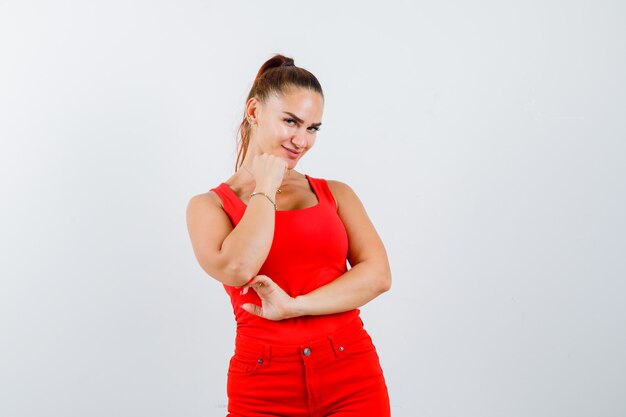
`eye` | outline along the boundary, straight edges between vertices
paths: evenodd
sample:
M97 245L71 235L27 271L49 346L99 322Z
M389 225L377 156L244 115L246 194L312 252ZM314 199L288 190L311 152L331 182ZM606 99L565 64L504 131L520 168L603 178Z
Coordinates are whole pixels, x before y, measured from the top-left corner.
M294 119L290 118L285 118L284 121L289 124L292 123L292 122L297 124L297 123ZM311 129L315 132L318 132L320 129L320 127L312 127L308 128Z

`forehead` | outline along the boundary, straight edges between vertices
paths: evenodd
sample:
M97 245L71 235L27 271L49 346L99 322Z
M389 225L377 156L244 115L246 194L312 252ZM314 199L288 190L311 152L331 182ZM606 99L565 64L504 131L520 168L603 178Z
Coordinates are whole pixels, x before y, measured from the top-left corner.
M285 111L293 113L307 121L314 122L319 122L323 112L323 98L319 93L309 89L303 88L291 88L286 91L284 95L276 94L271 94L266 103L267 107L276 112L283 112Z

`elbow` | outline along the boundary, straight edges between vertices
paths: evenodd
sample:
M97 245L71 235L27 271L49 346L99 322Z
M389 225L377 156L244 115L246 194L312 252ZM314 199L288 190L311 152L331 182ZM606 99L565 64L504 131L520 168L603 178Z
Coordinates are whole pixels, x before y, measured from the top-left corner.
M255 274L251 273L246 265L240 262L234 262L225 267L225 277L222 282L227 285L235 287L240 287L246 284L249 280L255 276Z
M391 274L389 273L382 277L380 281L379 291L381 294L390 290L391 288Z
M376 286L376 290L379 295L390 290L392 281L390 268L388 266L377 275Z
M245 285L252 277L256 275L249 272L252 268L239 260L234 260L230 259L222 253L215 255L196 254L199 263L202 268L209 276L223 284L228 286L239 287Z

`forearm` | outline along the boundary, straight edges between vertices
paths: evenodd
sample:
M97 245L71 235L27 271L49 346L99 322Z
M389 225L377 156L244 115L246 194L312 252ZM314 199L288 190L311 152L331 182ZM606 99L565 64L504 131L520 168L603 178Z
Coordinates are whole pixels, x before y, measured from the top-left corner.
M391 274L388 264L361 262L333 281L305 295L296 297L294 305L294 316L333 314L351 310L362 306L389 289L391 282Z
M251 198L244 214L237 225L223 242L221 250L224 257L231 260L231 264L241 273L243 284L257 273L268 256L274 236L275 220L275 209L264 195L258 195ZM275 195L268 193L271 197L275 199Z

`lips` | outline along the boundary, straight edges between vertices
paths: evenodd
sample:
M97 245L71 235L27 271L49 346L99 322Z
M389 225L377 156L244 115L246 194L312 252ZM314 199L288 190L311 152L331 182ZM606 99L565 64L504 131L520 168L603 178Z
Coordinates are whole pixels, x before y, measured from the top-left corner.
M288 155L293 158L297 157L302 153L301 151L297 151L287 148L283 146L284 149L287 150Z

